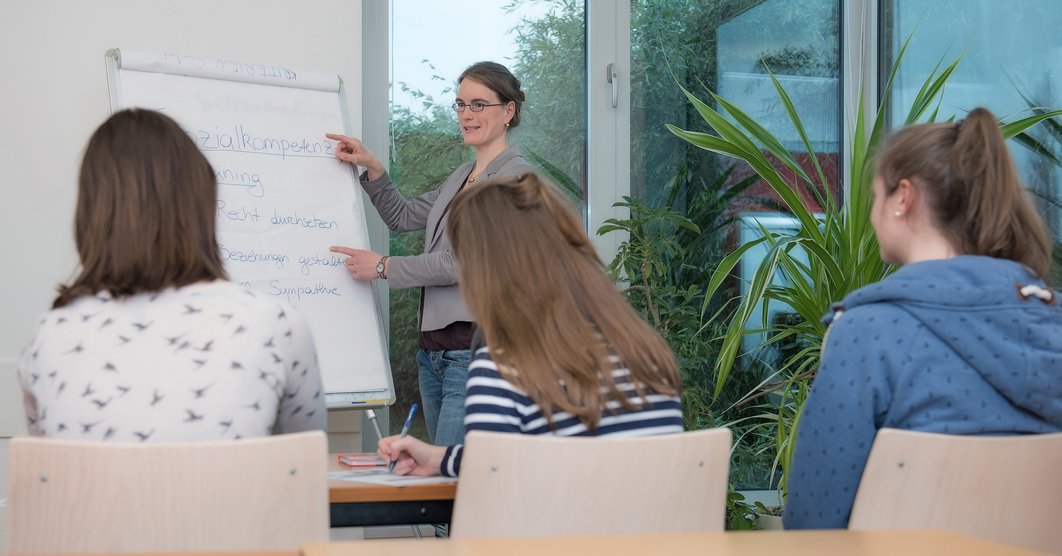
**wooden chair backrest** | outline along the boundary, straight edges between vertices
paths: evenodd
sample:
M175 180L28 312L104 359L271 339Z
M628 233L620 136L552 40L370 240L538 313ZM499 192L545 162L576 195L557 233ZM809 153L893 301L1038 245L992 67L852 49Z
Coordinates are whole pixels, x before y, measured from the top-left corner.
M251 439L186 443L123 444L22 437L11 440L6 533L8 553L214 551L297 550L304 542L328 540L329 523L326 439L322 431L318 431Z
M722 428L693 432L633 438L610 438L562 437L473 432L467 435L450 534L459 538L484 537L586 535L718 531L723 530L731 438L730 430Z
M999 436L958 436L882 428L877 435L862 477L849 523L850 529L889 529L930 528L945 529L1008 544L1062 554L1062 433L1038 435Z

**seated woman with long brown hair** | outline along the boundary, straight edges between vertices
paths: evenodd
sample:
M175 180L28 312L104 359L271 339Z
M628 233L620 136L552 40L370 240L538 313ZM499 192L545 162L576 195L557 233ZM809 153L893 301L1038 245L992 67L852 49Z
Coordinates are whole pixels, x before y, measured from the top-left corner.
M174 119L152 110L135 109L116 112L91 136L81 165L75 227L80 269L73 281L60 287L52 309L43 316L18 365L29 432L34 435L123 442L193 441L243 438L325 428L325 399L309 325L291 305L227 281L216 238L217 182L210 164Z
M614 287L572 207L555 187L530 174L468 186L456 199L446 227L458 261L462 294L485 339L486 347L478 350L470 367L465 418L466 431L478 430L565 436L636 436L683 432L679 394L681 385L674 358L665 340L640 317ZM396 474L456 476L460 469L462 446L434 447L412 437L390 437L380 442L380 455L396 461Z

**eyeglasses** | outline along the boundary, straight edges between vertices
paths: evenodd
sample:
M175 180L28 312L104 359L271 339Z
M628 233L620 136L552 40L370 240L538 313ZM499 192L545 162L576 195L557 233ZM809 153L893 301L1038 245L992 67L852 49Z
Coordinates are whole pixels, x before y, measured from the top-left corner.
M484 110L484 108L491 106L502 106L507 103L499 103L491 104L480 101L474 101L466 105L464 102L455 102L451 105L453 110L458 113L462 112L467 108L471 109L472 112L480 112Z

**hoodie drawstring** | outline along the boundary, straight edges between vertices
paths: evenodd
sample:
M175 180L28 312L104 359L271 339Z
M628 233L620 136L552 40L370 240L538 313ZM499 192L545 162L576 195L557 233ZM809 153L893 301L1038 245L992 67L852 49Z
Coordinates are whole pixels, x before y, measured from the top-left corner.
M1037 297L1039 299L1045 304L1049 304L1053 303L1055 299L1055 295L1053 291L1033 284L1022 286L1019 283L1018 288L1018 293L1022 300L1026 300L1031 296Z

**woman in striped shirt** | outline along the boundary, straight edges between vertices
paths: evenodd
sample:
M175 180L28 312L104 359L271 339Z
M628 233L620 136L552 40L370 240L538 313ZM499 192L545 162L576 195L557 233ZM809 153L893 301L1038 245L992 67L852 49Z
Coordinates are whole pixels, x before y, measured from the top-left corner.
M488 346L478 350L468 372L465 431L482 430L523 434L550 434L562 436L637 436L681 432L680 380L674 358L666 342L631 307L615 289L570 203L556 188L532 174L471 185L455 199L447 227L459 265L462 294ZM394 471L399 474L457 476L463 446L435 447L411 437L382 439L379 450L383 457L397 461Z

